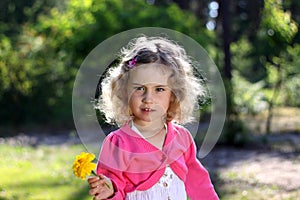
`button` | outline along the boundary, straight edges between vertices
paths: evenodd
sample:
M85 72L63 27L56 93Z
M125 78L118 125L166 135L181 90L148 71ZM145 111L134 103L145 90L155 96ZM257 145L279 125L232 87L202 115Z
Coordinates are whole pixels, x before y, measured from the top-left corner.
M164 187L168 187L168 183L164 182L163 185Z

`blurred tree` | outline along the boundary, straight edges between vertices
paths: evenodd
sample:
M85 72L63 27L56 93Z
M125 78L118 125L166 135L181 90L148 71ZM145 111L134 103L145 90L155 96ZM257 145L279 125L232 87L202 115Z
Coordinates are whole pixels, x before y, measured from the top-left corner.
M220 39L214 41L218 49L223 49L221 56L215 56L216 59L225 58L221 62L217 59L217 63L223 67L228 97L228 101L229 115L239 113L241 105L245 106L248 100L237 97L236 88L233 90L231 85L232 71L237 69L235 80L244 81L250 90L259 91L259 98L261 102L259 107L264 108L268 102L269 116L267 122L267 127L270 127L273 105L278 103L279 99L287 105L296 105L292 99L297 96L298 78L292 74L296 74L298 63L293 61L291 65L291 61L297 54L297 49L295 45L300 42L300 35L297 29L297 23L294 21L300 22L300 4L298 0L289 0L285 1L275 0L235 0L225 1L221 0L203 1L196 1L190 0L186 1L174 0L181 8L195 12L202 23L206 24L208 29L215 30ZM255 113L256 108L251 108L251 102L247 109L249 111ZM286 88L283 95L280 89L280 88ZM279 94L282 94L285 98L279 98ZM294 80L294 85L288 80ZM234 88L242 85L235 84ZM253 83L253 88L249 86ZM239 99L238 106L236 100ZM294 92L290 92L294 89Z
M283 9L289 11L291 14L292 19L294 19L299 25L300 19L300 1L296 0L284 0L286 1L282 1L282 5ZM298 31L295 36L292 43L300 43L300 32Z
M300 53L300 44L295 44L295 45L287 47L287 50L282 52L283 55L281 55L278 57L284 59L285 72L286 76L283 91L285 91L285 96L283 102L288 106L295 106L300 107L300 100L299 102L300 96L300 59L299 61Z
M277 98L288 105L299 105L296 100L299 96L297 72L298 63L296 59L299 54L299 47L300 35L295 21L300 22L299 0L280 1L276 0L232 0L228 1L218 0L205 0L201 1L193 0L164 0L160 1L150 0L117 0L105 1L89 0L85 1L75 0L60 1L46 0L30 0L26 1L2 0L0 5L0 105L5 108L0 113L1 123L13 122L17 124L33 121L45 123L50 120L71 120L71 93L75 74L83 59L96 45L114 34L133 28L148 26L158 26L173 29L189 35L205 47L220 68L224 71L224 77L228 78L226 82L230 114L238 114L247 101L243 103L232 83L238 79L246 88L254 83L252 92L265 83L265 100L272 102L272 94L278 93L283 94L283 99ZM281 92L275 92L275 88L286 88ZM282 74L281 80L277 74ZM240 106L236 107L237 100ZM244 99L249 98L246 94Z
M10 37L12 37L15 35L19 34L21 31L22 26L19 26L29 21L34 22L35 22L38 15L48 13L49 9L54 6L55 6L58 1L48 0L28 0L24 1L12 0L4 0L0 1L0 34L4 34Z
M272 66L275 70L275 72L272 68L268 68L268 74L269 86L273 91L271 97L267 99L269 104L268 109L268 116L266 124L266 132L270 133L272 117L273 115L273 108L279 96L281 87L283 82L286 78L287 67L282 60L283 59L276 57L282 55L282 52L285 52L288 47L291 43L298 30L297 24L295 22L291 17L291 13L288 11L284 11L282 5L281 1L277 0L265 0L265 5L263 13L262 29L267 35L267 43L266 47L268 47L272 50L269 50L269 54L265 54L266 58L266 66Z
M268 77L267 76L268 87L265 91L266 95L266 99L268 103L268 116L266 124L266 132L270 133L271 129L273 113L273 107L277 105L300 106L299 100L300 94L299 90L300 88L300 72L299 65L300 47L298 43L297 45L293 46L288 46L286 51L281 51L279 55L272 57L271 61L267 63Z
M125 1L119 0L104 1L90 0L85 1L73 0L58 2L53 6L52 1L44 0L44 5L34 0L26 2L29 4L8 1L2 2L1 7L7 8L14 3L22 11L23 21L18 21L18 31L13 35L7 33L13 30L10 26L14 23L8 19L1 21L7 28L1 32L6 34L0 37L0 89L1 95L0 104L4 109L0 112L1 123L22 124L30 122L40 123L57 122L64 125L68 122L72 124L71 93L76 72L86 55L98 44L107 38L119 32L133 28L149 26L155 26L169 28L188 34L205 46L212 40L213 34L199 25L197 18L193 15L186 11L182 11L177 5L173 3L154 5L142 0Z

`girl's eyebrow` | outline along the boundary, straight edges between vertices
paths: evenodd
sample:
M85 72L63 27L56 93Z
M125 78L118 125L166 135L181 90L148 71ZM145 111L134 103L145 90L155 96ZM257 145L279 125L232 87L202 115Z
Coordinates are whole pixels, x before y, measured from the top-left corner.
M154 85L154 87L168 87L168 85L164 85L160 84L161 85ZM145 85L138 83L132 83L132 85L145 86Z
M170 87L167 85L157 85L154 87Z

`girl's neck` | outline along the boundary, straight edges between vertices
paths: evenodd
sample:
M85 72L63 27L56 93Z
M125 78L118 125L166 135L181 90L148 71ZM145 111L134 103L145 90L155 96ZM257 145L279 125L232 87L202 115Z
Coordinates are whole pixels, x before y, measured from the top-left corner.
M146 128L143 126L139 126L134 123L134 121L131 121L133 130L136 129L137 133L139 134L146 140L154 146L161 150L163 149L163 148L167 133L167 125L165 124L164 123L162 127L152 128Z
M140 131L145 138L154 137L157 133L158 135L161 131L165 131L165 129L166 123L164 121L160 120L154 121L147 123L142 123L144 124L138 123L134 120L132 122L136 128Z
M166 124L165 120L160 119L158 120L154 120L149 122L141 121L133 119L134 120L132 120L136 127L147 130L148 129L158 129L162 127Z

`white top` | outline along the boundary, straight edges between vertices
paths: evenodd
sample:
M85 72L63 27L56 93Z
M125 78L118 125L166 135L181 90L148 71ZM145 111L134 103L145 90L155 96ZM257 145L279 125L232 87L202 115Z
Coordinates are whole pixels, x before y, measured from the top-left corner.
M185 189L184 182L173 172L171 168L167 165L164 174L157 183L147 190L144 191L136 190L130 193L127 193L126 198L126 200L185 200L187 199L187 195ZM135 127L133 123L132 124L131 128L139 134L142 135L139 130Z

